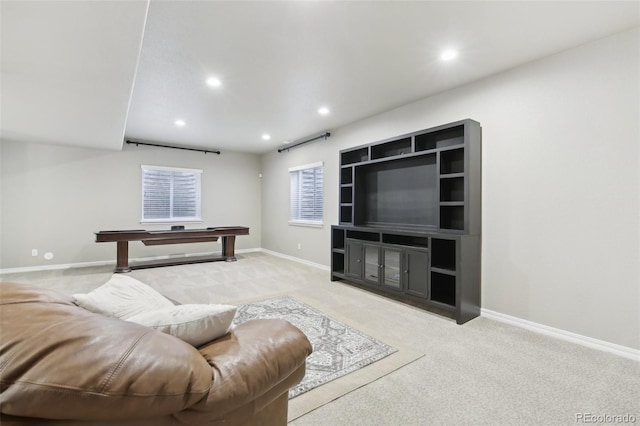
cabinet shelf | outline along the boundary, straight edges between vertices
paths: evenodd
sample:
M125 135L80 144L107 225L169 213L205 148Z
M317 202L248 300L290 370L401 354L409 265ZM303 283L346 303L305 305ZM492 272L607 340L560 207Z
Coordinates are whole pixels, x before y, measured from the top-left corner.
M435 157L436 151L428 151L423 152L410 152L387 157L373 159L356 164L349 166L357 168L373 164L381 163L385 163L391 161L396 161L407 158L414 157L419 157L431 155Z
M441 268L433 267L432 265L431 270L432 272L436 272L442 274L454 276L456 275L456 271L454 270Z
M341 165L347 165L367 161L369 160L369 152L368 147L359 148L351 151L342 152L341 157Z
M340 191L340 202L343 203L352 203L353 195L353 185L349 184L350 185L345 185L341 186Z
M444 175L456 173L464 173L464 148L451 149L453 150L442 151L440 154L440 174Z
M351 239L356 239L364 241L373 242L380 242L380 237L379 233L375 232L370 232L356 231L346 230L346 238Z
M440 205L440 228L449 230L464 231L464 205Z
M352 205L348 204L350 205L344 204L346 205L340 205L340 223L352 223L353 221L353 210Z
M416 151L428 150L453 146L462 145L464 142L464 136L465 134L464 125L461 125L444 129L433 132L419 134L415 136L415 141Z
M429 237L414 236L408 235L386 234L382 234L382 242L388 244L410 246L414 247L427 248L429 247Z
M464 194L464 177L452 177L440 180L440 197L441 205L444 205L443 202L458 202L463 204L445 204L448 205L463 205L465 197Z
M344 279L345 263L345 249L344 251L345 243L345 231L338 228L332 228L332 242L331 265L332 277L336 277L340 279Z
M461 173L456 173L440 174L440 179L449 179L460 178L464 178L465 173L459 172Z
M446 304L444 305L455 306L456 291L455 276L444 274L432 270L431 275L431 290L430 297L431 301Z
M456 271L456 241L448 239L432 238L432 270L435 268L448 271Z
M336 251L341 250L344 252L345 244L345 230L340 228L332 227L331 242L332 250Z
M439 151L444 152L451 151L464 148L464 144L462 142L461 144L451 145L439 149Z
M371 158L372 160L391 157L408 154L412 153L411 141L411 137L401 139L371 146Z
M351 167L343 167L341 168L340 183L345 185L348 184L352 184L353 182L353 168Z

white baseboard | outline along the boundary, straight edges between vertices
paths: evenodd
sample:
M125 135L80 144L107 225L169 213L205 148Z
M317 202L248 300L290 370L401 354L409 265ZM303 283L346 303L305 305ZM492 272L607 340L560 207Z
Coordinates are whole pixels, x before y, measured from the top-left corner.
M6 274L33 272L52 270L59 270L73 268L79 268L97 266L102 266L111 264L115 264L114 260L109 260L107 261L98 261L77 263L63 264L41 265L27 267L23 267L9 268L0 269L0 275Z
M620 345L555 328L519 318L482 308L481 311L481 316L512 325L521 328L560 339L566 341L610 353L640 362L640 350Z
M5 274L19 273L67 269L111 265L115 265L115 260L109 260L64 264L42 265L27 267L8 268L0 269L0 275ZM130 261L149 261L174 258L179 256L161 255L163 256L158 256L130 259ZM258 252L263 250L260 248L252 248L248 249L239 249L235 250L235 254L243 253ZM204 252L200 253L192 253L184 255L183 257L210 255L212 252Z
M291 256L263 248L258 250L259 251L275 256L287 259L293 261L305 264L306 265L318 268L328 272L330 272L330 267L325 265L320 264Z

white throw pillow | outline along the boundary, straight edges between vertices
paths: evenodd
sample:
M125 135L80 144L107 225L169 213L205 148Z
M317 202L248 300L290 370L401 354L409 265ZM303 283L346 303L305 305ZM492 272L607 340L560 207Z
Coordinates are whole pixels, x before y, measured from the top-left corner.
M184 304L138 314L126 319L129 321L157 329L157 330L174 336L196 347L200 346L217 338L227 333L237 310L237 306L227 305L205 304Z
M75 304L93 312L116 318L125 319L146 312L174 306L173 303L151 287L129 276L121 274L114 274L108 282L87 294L73 294Z

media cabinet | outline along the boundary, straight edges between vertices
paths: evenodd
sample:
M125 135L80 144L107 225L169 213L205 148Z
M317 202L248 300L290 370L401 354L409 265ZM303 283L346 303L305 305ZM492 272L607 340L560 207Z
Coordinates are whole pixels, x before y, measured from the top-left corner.
M340 151L339 202L339 224L331 227L331 279L344 281L358 287L454 318L459 325L480 315L481 181L481 128L478 122L468 119Z

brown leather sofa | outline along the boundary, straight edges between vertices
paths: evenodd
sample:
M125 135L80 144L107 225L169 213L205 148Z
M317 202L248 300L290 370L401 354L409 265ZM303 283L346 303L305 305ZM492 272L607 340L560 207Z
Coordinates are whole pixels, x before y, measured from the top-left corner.
M288 389L301 381L305 373L305 360L312 350L309 341L299 329L282 320L252 320L239 325L228 334L197 349L174 337L134 323L95 314L73 304L70 297L49 290L22 284L1 283L0 288L0 425L136 425L283 425L287 423Z

